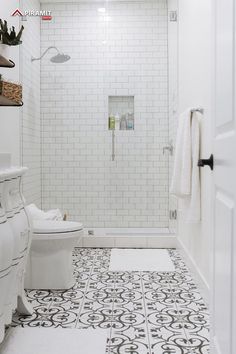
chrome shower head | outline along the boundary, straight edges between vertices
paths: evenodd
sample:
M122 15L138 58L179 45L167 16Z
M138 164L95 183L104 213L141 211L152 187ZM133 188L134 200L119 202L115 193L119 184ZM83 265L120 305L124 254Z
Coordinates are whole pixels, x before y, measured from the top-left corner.
M70 56L62 53L56 48L57 47L52 46L48 48L47 48L41 56L37 58L32 57L31 60L32 62L37 60L41 60L50 49L55 49L58 53L58 54L54 56L49 60L53 63L64 63L69 60L70 60Z
M57 55L53 56L50 60L51 62L56 63L63 63L68 61L69 59L70 61L70 56L62 53L58 53Z

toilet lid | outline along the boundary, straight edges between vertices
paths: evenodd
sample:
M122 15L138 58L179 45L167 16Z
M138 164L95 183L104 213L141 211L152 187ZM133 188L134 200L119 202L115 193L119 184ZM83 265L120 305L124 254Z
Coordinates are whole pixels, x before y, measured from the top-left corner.
M76 231L79 231L83 229L83 225L81 223L68 221L58 221L38 220L34 220L33 223L33 232L37 234L45 234L64 233Z

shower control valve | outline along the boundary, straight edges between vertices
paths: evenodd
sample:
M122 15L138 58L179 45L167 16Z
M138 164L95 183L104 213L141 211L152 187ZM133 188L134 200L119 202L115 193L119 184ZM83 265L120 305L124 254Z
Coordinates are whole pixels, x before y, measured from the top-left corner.
M174 149L172 141L170 141L168 145L163 147L163 155L165 155L165 151L168 151L172 157L174 150Z

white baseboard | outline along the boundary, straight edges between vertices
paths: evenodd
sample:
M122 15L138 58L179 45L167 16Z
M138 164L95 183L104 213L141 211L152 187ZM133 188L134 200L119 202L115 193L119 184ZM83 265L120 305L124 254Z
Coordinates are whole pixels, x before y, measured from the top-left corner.
M176 248L176 235L167 236L169 235L157 235L155 236L131 236L133 237L127 236L84 236L82 242L81 247L102 248L115 248L113 247L120 248Z
M209 306L210 300L210 288L208 283L194 260L182 242L178 237L176 240L177 248L179 251L184 260L192 275L194 280L199 288L202 295L205 301L207 306Z

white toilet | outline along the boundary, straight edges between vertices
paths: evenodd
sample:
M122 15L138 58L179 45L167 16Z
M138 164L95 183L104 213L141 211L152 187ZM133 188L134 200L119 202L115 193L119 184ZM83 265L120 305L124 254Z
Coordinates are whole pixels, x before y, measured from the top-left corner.
M25 289L69 289L74 285L75 281L73 276L72 253L75 247L79 245L82 239L83 233L83 225L77 222L63 221L39 220L33 220L33 234L31 248L28 261L25 279Z

